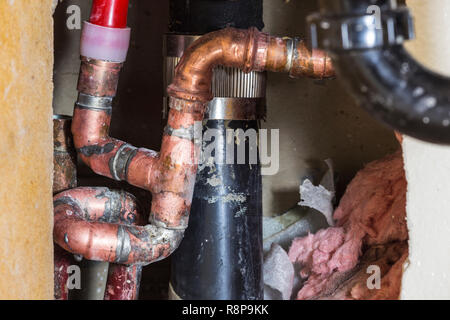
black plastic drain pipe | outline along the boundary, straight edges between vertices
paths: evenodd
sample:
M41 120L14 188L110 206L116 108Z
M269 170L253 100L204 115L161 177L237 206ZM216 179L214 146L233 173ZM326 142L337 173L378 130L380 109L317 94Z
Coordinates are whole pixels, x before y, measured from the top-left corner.
M233 27L242 29L246 29L253 26L261 30L264 26L262 17L263 7L262 0L171 0L170 5L170 31L174 33L185 34L203 34L229 27Z
M197 300L212 299L254 300L262 298L261 270L262 262L262 213L261 198L262 194L260 165L236 164L231 165L223 164L206 163L201 165L198 172L191 212L191 222L182 244L173 256L172 265L172 289L180 298ZM240 129L244 127L250 129L258 129L257 121L237 121L207 120L203 131L217 129L220 135L219 139L222 149L218 152L225 154L226 129ZM250 148L248 141L246 141L246 150ZM204 143L205 147L215 141ZM232 146L237 150L237 145L233 142Z
M450 78L439 75L427 69L411 57L403 46L403 41L414 38L413 21L407 7L397 5L395 0L320 0L320 12L309 17L313 42L316 47L330 51L339 79L343 81L363 107L375 117L399 132L426 141L441 144L450 144Z
M203 126L204 138L209 130L214 130L216 136L211 141L203 141L203 152L211 143L215 143L215 162L208 162L208 158L199 167L191 210L190 222L181 245L172 257L172 266L170 292L170 299L219 300L258 300L263 298L262 266L263 262L262 239L262 193L261 170L258 156L257 163L251 163L249 152L257 152L256 146L247 139L240 140L233 137L228 146L235 149L233 164L226 164L225 157L227 145L227 130L246 132L259 129L259 120L265 118L265 97L266 77L265 73L255 73L245 74L239 69L219 67L214 71L212 90L215 98L210 102ZM227 27L248 28L254 26L262 30L262 0L213 1L195 0L172 0L170 31L165 40L165 83L169 85L174 74L174 69L184 51L199 35ZM245 142L246 155L245 164L238 164L237 150Z

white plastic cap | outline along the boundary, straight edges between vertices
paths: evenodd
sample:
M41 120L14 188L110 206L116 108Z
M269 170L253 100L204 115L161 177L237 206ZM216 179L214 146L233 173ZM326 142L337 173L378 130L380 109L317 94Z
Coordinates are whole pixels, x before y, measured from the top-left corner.
M88 22L84 22L81 39L81 55L88 58L100 60L104 60L114 62L125 62L129 46L131 30L130 28L112 28L95 25Z

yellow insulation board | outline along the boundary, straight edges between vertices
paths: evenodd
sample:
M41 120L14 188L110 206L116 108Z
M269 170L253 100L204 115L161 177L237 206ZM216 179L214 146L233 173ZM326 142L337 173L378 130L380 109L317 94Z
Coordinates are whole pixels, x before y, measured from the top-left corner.
M52 105L53 33L52 0L0 0L0 299L53 299L53 255L52 232L53 221L52 204Z

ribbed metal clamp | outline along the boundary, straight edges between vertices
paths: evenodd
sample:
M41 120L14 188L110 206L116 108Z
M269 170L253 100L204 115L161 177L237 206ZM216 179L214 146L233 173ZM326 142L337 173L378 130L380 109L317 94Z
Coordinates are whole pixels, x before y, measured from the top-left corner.
M330 16L317 13L309 16L308 19L313 47L331 51L356 50L372 49L401 44L406 40L413 39L415 35L413 19L408 9L404 7L384 11L372 9L369 7L367 12L375 12L370 14L355 16L346 16L334 15Z
M218 66L214 71L212 82L212 91L214 98L208 105L204 119L217 120L253 120L264 119L266 114L266 74L263 72L254 72L246 73L236 68ZM186 35L166 34L164 42L164 83L165 89L171 83L175 75L175 67L179 62L184 51L188 47L201 36L191 35ZM164 118L166 118L170 107L168 97L165 90L163 113Z
M212 91L214 98L209 104L206 111L205 119L216 120L255 120L264 119L266 114L266 74L262 72L255 72L245 73L239 69L235 68L219 66L214 71L212 83Z

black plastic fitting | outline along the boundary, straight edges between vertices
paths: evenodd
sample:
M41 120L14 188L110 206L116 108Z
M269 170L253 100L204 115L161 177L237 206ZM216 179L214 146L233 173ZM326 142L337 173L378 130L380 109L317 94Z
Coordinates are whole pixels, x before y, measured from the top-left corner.
M174 33L183 34L203 34L229 27L247 29L253 26L262 31L264 25L262 17L263 7L262 0L172 0L170 6L170 21L169 30Z
M375 117L395 130L412 137L429 142L441 144L450 144L450 78L442 76L427 69L412 58L403 47L402 42L412 37L412 18L407 25L404 15L394 15L393 12L405 11L407 8L397 8L396 1L384 0L320 0L321 7L320 14L313 15L308 19L311 25L312 37L316 39L315 45L330 52L339 78L344 82L361 105ZM368 7L375 5L379 6L381 22L380 27L384 42L368 41L359 46L337 46L332 40L333 35L326 30L335 30L339 28L330 24L346 24L345 30L354 30L347 39L358 41L362 39L375 39L376 35L380 33L380 29L375 26L368 26L366 18L368 14ZM351 18L351 29L348 25L349 18ZM393 17L398 17L401 21L397 19L389 20ZM394 42L387 41L390 37Z

